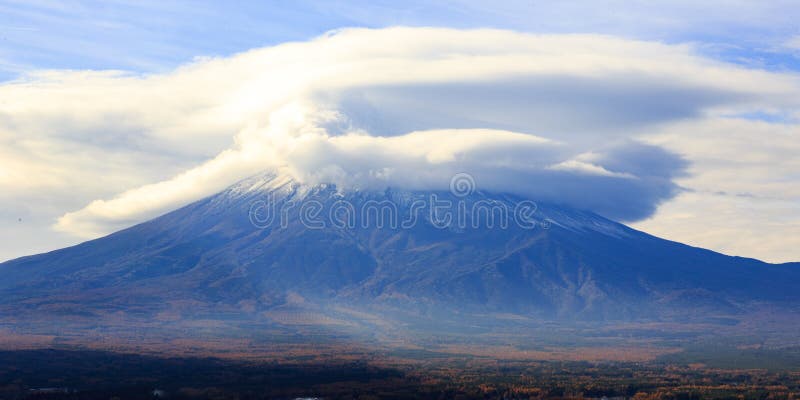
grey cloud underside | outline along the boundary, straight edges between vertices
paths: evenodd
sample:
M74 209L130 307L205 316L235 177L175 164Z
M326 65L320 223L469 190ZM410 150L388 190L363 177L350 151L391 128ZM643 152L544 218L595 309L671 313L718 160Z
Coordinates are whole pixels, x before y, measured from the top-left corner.
M660 203L674 197L681 189L672 179L684 173L687 163L678 156L658 147L636 144L628 144L614 149L597 164L613 172L627 173L640 172L636 177L609 176L589 174L579 172L502 166L483 165L465 160L442 168L448 168L453 173L464 172L473 176L479 188L496 191L503 190L537 200L566 205L579 209L590 210L617 221L629 221L643 219L653 214ZM399 187L419 187L418 179L423 179L418 174L409 172L409 176L397 179L407 181L398 183ZM345 172L354 177L363 163L351 166L354 170ZM320 169L331 167L322 163L314 165ZM398 176L406 174L399 165ZM433 175L438 171L427 172Z
M474 178L477 188L520 195L533 200L565 205L582 210L589 210L618 221L634 221L650 217L660 204L678 194L682 188L673 180L687 173L688 162L679 156L662 148L631 141L623 141L593 152L589 163L606 170L607 174L600 174L590 171L556 169L552 167L564 161L582 156L567 146L551 145L526 145L499 141L459 155L452 161L427 165L414 158L392 158L392 154L368 151L354 155L347 150L326 143L306 149L294 162L297 169L305 171L315 171L314 182L343 184L338 178L341 174L352 180L366 180L361 176L378 170L389 176L379 181L377 185L389 183L396 187L414 189L439 189L447 183L447 179L457 173L468 173ZM332 169L338 173L325 174Z
M526 171L479 171L474 174L478 184L495 191L510 187L517 187L512 192L534 199L595 212L608 218L619 221L631 221L647 218L655 212L658 205L678 194L681 189L672 179L686 172L687 162L678 156L659 147L629 143L609 150L597 164L613 172L628 173L635 174L636 178L591 175L566 171L543 170L534 172Z
M556 136L560 139L576 139L597 143L612 137L628 136L632 130L664 122L696 117L709 107L735 104L752 100L752 95L735 91L671 81L665 81L662 77L637 74L622 76L582 77L564 74L529 77L518 77L480 82L473 81L427 84L373 86L349 89L335 95L319 94L322 99L333 97L354 126L380 136L393 136L416 130L454 128L488 128L535 133L542 136Z
M610 218L625 221L641 220L652 215L659 204L675 196L681 189L672 179L686 175L687 162L679 156L661 148L641 144L625 139L635 132L646 132L649 127L676 120L694 118L712 107L735 104L752 100L748 94L686 83L667 82L657 77L638 74L629 76L579 77L564 75L512 78L496 81L377 86L354 88L335 93L316 93L319 100L332 104L346 119L324 127L333 133L360 129L376 136L392 137L423 130L485 128L529 133L557 139L561 145L543 148L529 148L497 142L463 155L447 167L452 172L463 171L474 175L482 187L513 192L540 200L554 202L593 211ZM379 170L386 161L384 156L361 155L356 159L327 148L320 150L306 167L320 169L333 165L350 173L368 170ZM630 174L632 178L547 169L551 165L568 160L586 151L598 152L599 158L592 163L615 173ZM400 162L396 167L415 173L418 168Z

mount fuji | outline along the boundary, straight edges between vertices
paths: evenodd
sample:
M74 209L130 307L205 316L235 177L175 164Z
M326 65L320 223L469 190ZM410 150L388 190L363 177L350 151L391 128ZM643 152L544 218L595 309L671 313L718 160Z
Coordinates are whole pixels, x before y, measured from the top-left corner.
M0 323L44 333L66 325L93 331L122 326L172 326L235 327L242 334L269 328L293 335L311 329L341 332L398 333L491 332L528 326L627 323L716 324L720 326L743 326L760 315L797 316L800 302L800 263L770 264L753 259L729 256L654 237L589 212L554 204L537 203L514 195L476 191L342 190L331 184L307 185L270 172L246 179L219 193L133 227L68 248L0 263Z

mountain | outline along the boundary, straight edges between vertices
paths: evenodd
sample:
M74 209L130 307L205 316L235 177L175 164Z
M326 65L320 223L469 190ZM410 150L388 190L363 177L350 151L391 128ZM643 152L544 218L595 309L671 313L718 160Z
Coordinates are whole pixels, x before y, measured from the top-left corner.
M303 185L282 176L266 173L241 181L222 192L136 226L72 247L0 263L0 323L34 326L42 332L56 324L74 323L87 329L147 323L195 326L215 320L246 327L274 327L292 333L298 325L325 329L430 332L545 324L660 322L735 324L766 312L795 316L800 299L800 263L775 265L748 258L732 257L658 238L588 212L551 204L536 203L512 195L470 191L339 190L333 185Z

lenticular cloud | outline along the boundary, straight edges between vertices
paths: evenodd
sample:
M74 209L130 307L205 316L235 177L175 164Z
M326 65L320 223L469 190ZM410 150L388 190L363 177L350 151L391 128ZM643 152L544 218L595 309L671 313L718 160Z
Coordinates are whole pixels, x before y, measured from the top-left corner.
M657 205L680 191L673 179L685 173L686 162L665 150L635 140L653 126L705 114L742 109L766 96L780 96L788 83L781 77L710 61L693 54L690 48L588 35L540 36L493 30L466 31L422 28L394 28L381 30L347 29L307 42L285 44L218 59L200 60L165 75L136 76L114 73L47 73L5 88L23 101L12 122L42 136L59 134L87 142L103 134L137 141L137 146L167 148L202 162L170 179L130 189L108 199L99 199L58 219L57 229L92 237L153 216L215 192L250 175L270 169L307 184L335 183L342 189L446 189L453 174L467 172L475 178L479 189L523 195L536 200L565 204L628 222L651 216ZM76 97L83 100L80 110L70 106Z

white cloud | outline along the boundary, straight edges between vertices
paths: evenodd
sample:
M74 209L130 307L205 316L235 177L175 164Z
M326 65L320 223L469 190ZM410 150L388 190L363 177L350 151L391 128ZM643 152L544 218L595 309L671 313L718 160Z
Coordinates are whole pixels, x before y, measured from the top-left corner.
M793 36L784 42L784 47L794 50L800 50L800 35L795 35L797 36Z
M46 71L0 86L0 139L5 157L0 165L0 185L8 192L66 195L87 205L79 209L65 209L56 226L61 230L90 238L137 222L213 193L243 177L265 169L279 169L305 182L332 181L348 186L446 187L453 172L468 171L487 189L519 192L541 200L562 202L630 221L650 216L659 204L679 193L676 181L685 172L686 162L660 145L691 160L702 155L648 137L649 146L634 139L682 121L700 121L738 113L792 109L797 106L798 77L718 63L695 54L690 46L636 41L596 35L533 35L495 30L464 31L426 28L395 28L380 30L346 29L311 41L254 50L226 58L199 60L169 73L138 76L118 72ZM0 203L15 203L14 197Z
M779 262L800 261L800 175L800 125L773 123L754 120L719 118L670 124L648 135L647 141L683 154L692 161L688 175L679 179L678 183L689 190L663 206L651 219L635 224L636 227L658 235L731 254L753 257Z

